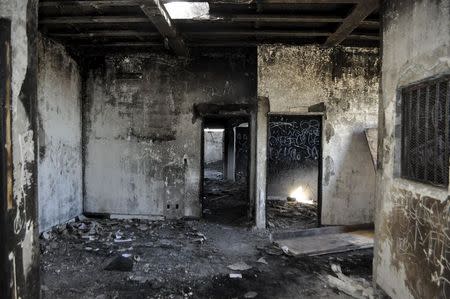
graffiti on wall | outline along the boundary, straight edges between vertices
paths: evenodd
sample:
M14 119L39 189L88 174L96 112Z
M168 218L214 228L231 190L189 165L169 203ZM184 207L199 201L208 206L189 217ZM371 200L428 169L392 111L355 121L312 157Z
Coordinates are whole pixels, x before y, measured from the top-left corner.
M450 235L448 229L450 225L450 204L449 200L443 201L428 197L406 190L394 188L392 200L394 204L387 232L392 242L394 258L394 267L403 264L408 279L406 283L415 298L450 298Z
M249 152L250 144L249 135L249 131L248 127L236 127L236 163L235 174L236 180L241 181L246 179L248 170Z
M315 117L297 116L271 116L269 123L269 151L268 155L269 159L269 170L271 165L275 167L275 165L282 164L288 167L297 167L307 161L313 162L317 162L319 158L320 144L320 118Z

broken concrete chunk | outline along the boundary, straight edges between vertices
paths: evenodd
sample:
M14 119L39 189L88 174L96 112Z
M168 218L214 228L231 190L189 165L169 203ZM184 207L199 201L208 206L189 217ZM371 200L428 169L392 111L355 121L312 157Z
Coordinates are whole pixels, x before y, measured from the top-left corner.
M286 246L282 246L281 249L282 250L284 254L288 255L289 253L289 248Z
M52 238L52 233L50 231L46 231L42 233L41 234L41 238L45 240L50 240L48 239Z
M251 292L247 292L244 296L244 298L249 299L258 297L256 296L259 294L253 291L249 291Z
M260 263L268 265L267 261L262 257L256 261L259 263Z
M133 260L130 255L130 257L122 255L120 255L113 259L104 269L108 271L116 271L129 272L133 270Z
M123 243L132 242L132 239L115 239L114 242L119 243Z
M340 265L336 264L331 264L331 268L337 277L329 275L327 277L328 282L331 286L336 288L341 291L355 298L360 299L374 299L374 291L369 282L361 278L358 281L347 276L342 273Z
M252 268L253 267L249 265L244 262L240 262L233 264L226 267L234 271L244 271L248 270Z

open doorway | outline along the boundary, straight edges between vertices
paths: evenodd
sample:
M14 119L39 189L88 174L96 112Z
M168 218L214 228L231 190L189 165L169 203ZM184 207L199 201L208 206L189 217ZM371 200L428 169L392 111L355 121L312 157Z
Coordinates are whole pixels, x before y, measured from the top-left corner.
M267 198L267 215L269 228L279 230L305 229L320 226L321 188L321 181L322 139L321 116L279 115L271 115L269 119L268 134L268 155Z
M250 149L249 130L249 121L247 117L240 117L232 116L230 117L224 117L204 118L202 138L203 146L202 162L203 168L203 192L202 196L203 214L204 219L213 222L231 225L242 225L248 222L249 198L248 192L249 186L249 153Z

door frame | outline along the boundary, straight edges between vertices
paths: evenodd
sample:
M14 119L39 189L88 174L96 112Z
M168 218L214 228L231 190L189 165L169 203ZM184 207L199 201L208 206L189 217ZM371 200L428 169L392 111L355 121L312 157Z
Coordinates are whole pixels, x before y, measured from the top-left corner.
M317 207L317 227L322 227L322 220L321 222L322 214L323 188L323 160L324 130L323 132L325 118L324 113L320 112L307 112L303 113L299 112L269 112L267 115L267 139L266 143L267 149L267 153L266 160L267 158L266 168L266 172L268 175L269 163L269 156L268 158L269 150L270 126L270 120L271 116L286 116L309 117L316 117L320 119L319 124L319 130L320 134L319 143L318 171L318 175L317 198L318 202ZM268 195L266 199L267 202ZM266 213L267 216L267 210Z
M201 117L201 127L200 166L200 176L199 197L201 209L201 218L203 218L204 187L204 164L205 148L204 144L205 139L204 132L205 126L205 122L211 119L226 120L236 118L242 118L246 120L248 124L249 128L249 138L251 138L251 114L235 113L224 113L222 114L206 114ZM251 183L251 165L252 153L251 144L249 141L249 160L247 174L247 196L249 207L249 219L252 215L252 208L254 205L254 200L251 196L250 188L252 188ZM224 137L225 139L226 130L224 132ZM224 152L225 150L225 142L224 145ZM225 169L222 170L225 172Z
M11 105L12 101L11 94L11 80L12 76L11 59L11 20L0 18L0 95L1 107L0 130L0 160L1 158L0 168L0 240L4 240L0 246L0 298L8 298L11 296L9 282L11 273L8 261L8 210L12 208L13 201L12 194L12 153L11 138L12 130Z

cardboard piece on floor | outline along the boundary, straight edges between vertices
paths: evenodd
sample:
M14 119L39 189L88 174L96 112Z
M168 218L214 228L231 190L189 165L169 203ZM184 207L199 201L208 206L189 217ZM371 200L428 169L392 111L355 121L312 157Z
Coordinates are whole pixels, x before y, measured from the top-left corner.
M274 242L280 247L287 247L290 254L297 256L313 256L350 251L355 250L373 248L374 241L373 238L373 232L369 231L357 231L352 232L333 234L329 234L309 236L299 237L288 239L281 239Z

